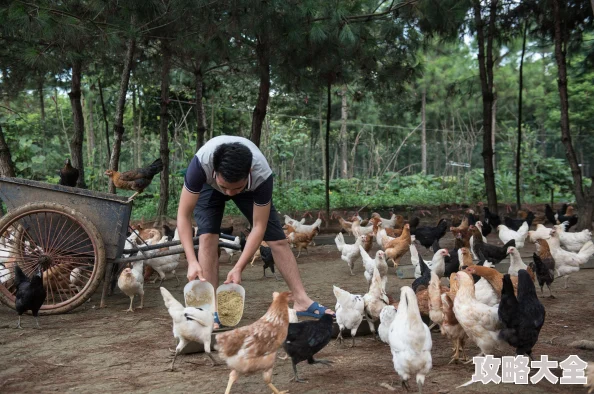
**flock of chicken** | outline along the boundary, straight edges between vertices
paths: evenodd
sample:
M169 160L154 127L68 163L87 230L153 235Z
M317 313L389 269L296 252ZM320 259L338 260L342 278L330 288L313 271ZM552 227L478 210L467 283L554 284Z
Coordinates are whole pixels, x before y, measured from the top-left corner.
M536 277L541 287L551 284L555 276L567 276L578 269L594 252L590 231L567 233L567 223L555 224L551 229L538 224L536 230L530 231L534 213L520 213L520 219L505 218L505 225L485 208L485 216L481 222L470 209L460 223L449 227L455 238L455 247L450 250L439 247L439 242L449 228L443 219L435 226L419 226L419 219L408 222L396 214L387 220L374 213L366 226L358 215L349 222L335 214L345 232L355 234L355 244L347 244L341 232L335 238L336 245L353 275L356 261L361 256L368 292L358 296L334 285L336 321L339 327L338 341L342 342L344 330L350 331L353 347L358 327L365 319L373 333L377 332L379 339L390 345L395 370L408 390L408 380L414 377L421 391L426 376L432 368L432 341L430 329L423 321L423 317L430 319L453 344L452 362L466 360L465 344L468 338L479 347L481 354L492 354L505 342L516 349L516 354L531 356L545 319L545 309L537 297L534 282ZM293 310L288 307L291 297L290 293L275 293L270 307L262 318L250 325L217 335L216 346L220 356L232 370L227 388L227 394L239 376L262 371L265 382L274 393L279 392L271 381L277 351L282 347L292 361L295 380L301 382L296 365L301 362L330 364L330 362L313 357L330 342L332 334L332 318L329 314L317 320L298 322ZM165 302L174 321L174 336L182 342L181 325L196 325L194 333L201 332L194 340L204 343L210 359L211 322L191 317L198 313L190 308L172 308L165 294ZM394 300L386 292L390 260L397 267L401 258L409 251L416 270L414 283L400 288L400 300ZM322 221L320 215L312 225L285 216L285 230L289 243L298 249L298 255L313 243ZM519 251L527 242L537 242L537 250L530 264L523 263ZM424 261L414 246L414 240L435 252L431 261ZM504 275L491 268L509 255L510 263L508 273ZM490 245L485 238L494 228L504 246ZM375 240L380 247L373 259L369 254ZM442 285L441 277L449 278L449 286Z
M336 215L344 231L352 233L356 238L355 244L346 244L341 233L336 236L335 243L352 276L355 261L361 257L369 290L363 295L352 294L335 286L334 293L337 299L336 318L340 331L349 330L353 339L361 322L366 318L371 331L375 332L375 323L380 322L378 332L380 339L390 345L395 369L402 379L402 384L406 389L408 379L415 376L420 391L426 375L432 367L430 328L423 324L422 315L432 321L434 326L439 326L441 333L453 342L452 363L467 358L464 350L465 340L469 338L480 348L480 355L491 354L505 341L516 349L516 354L531 356L545 318L545 309L538 299L534 284L535 276L541 288L546 284L549 288L555 277L565 277L566 287L569 275L577 271L594 253L590 230L570 234L566 229L577 222L571 207L564 207L562 212L553 215L545 214L554 222L552 229L538 223L535 230L529 231L535 216L532 212L519 212L519 219L505 217L505 224L485 207L483 222L470 209L459 225L448 227L455 237L455 247L450 250L440 248L439 241L447 231L447 220L441 219L435 227L427 226L420 227L417 219L405 224L404 217L392 214L390 220L373 213L367 226L361 226L361 218L355 215L350 222ZM409 251L415 270L415 279L412 284L401 288L399 301L392 300L386 292L388 267L386 259L397 267L400 259ZM519 251L528 241L536 243L537 250L528 266L522 259ZM415 240L425 247L432 248L434 255L431 261L424 261L413 244ZM510 255L509 271L505 276L492 267ZM503 246L488 244L486 237L492 229L496 230ZM373 259L368 256L374 237L380 247ZM449 279L449 287L441 285L441 277Z

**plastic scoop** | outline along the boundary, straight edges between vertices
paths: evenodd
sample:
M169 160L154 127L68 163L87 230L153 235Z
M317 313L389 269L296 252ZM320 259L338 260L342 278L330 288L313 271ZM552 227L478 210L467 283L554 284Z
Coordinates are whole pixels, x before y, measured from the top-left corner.
M230 283L232 284L224 284L219 286L216 291L217 295L217 302L219 314L219 318L224 326L231 327L238 325L242 318L245 305L245 289L241 285ZM241 310L234 320L231 320L220 312L222 311L224 312L226 308L218 294L225 291L230 291L238 293L241 297L242 301L242 306Z
M184 296L186 307L192 307L206 309L214 313L215 307L214 309L215 296L214 287L209 282L197 280L193 280L184 286Z

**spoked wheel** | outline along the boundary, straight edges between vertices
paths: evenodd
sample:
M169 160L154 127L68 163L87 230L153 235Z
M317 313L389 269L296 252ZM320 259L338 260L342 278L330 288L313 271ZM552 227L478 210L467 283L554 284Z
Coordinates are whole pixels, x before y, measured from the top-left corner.
M43 283L47 293L46 300L39 313L52 314L64 313L77 307L86 301L97 288L103 276L105 265L105 254L103 240L94 225L80 213L63 205L52 203L31 203L13 210L0 219L0 263L0 301L14 309L16 289L14 281L14 266L18 265L27 277L33 277L40 269L43 273Z

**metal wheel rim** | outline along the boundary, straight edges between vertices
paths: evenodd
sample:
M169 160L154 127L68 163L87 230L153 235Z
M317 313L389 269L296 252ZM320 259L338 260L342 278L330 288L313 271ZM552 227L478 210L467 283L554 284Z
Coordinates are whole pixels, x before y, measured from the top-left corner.
M97 257L98 246L96 240L92 237L93 233L85 223L75 216L61 210L49 208L31 210L21 213L0 229L0 238L9 229L27 217L37 216L37 220L33 221L33 232L26 231L19 239L10 246L6 246L6 237L4 247L0 242L0 252L9 250L17 253L16 262L30 278L37 270L39 264L46 265L47 260L40 261L40 255L48 255L53 261L43 269L44 278L49 277L49 287L46 287L46 301L39 311L45 311L60 308L83 296L92 283L96 275L98 262ZM61 228L70 236L64 240L58 235L51 237L50 229L44 229L37 215L42 215L46 220L50 214L50 228L55 218L57 218L57 227L63 221ZM77 276L85 280L84 286L80 286L80 290L68 286L68 290L65 295L64 283L71 283L70 277L74 268L78 268L83 272ZM12 281L8 286L4 283L0 284L0 290L3 294L14 302L16 291ZM92 246L92 252L80 253L76 250L87 240L86 246ZM69 250L61 249L66 241L74 242ZM29 252L26 252L22 244L23 239L29 241ZM31 248L31 244L37 244L44 252L40 252L35 248ZM43 242L36 242L35 238L43 238ZM84 269L83 267L92 265L92 269ZM68 267L72 267L69 271L65 271ZM48 269L54 274L47 273ZM56 283L57 279L63 283ZM71 255L65 256L68 251Z

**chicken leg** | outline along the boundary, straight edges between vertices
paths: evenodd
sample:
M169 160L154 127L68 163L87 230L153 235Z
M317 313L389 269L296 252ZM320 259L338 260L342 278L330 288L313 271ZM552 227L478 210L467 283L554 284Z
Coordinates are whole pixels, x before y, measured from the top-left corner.
M237 372L234 370L232 370L229 376L228 384L226 389L225 394L229 394L231 390L232 386L239 376Z
M288 391L280 391L273 385L271 381L272 379L272 368L263 373L263 378L268 387L272 390L274 394L287 394L290 392Z
M143 309L144 299L144 292L140 295L141 299L140 306L136 308L139 309Z
M550 287L551 286L547 284L547 286L549 290L550 294L549 298L553 299L557 298L552 294L552 291Z
M19 315L18 318L18 322L16 327L14 328L21 329L22 329L21 324L21 315Z
M127 312L134 312L133 305L134 296L131 296L130 298L131 302L130 300L130 305L128 309L124 311Z
M131 202L140 192L135 192L127 201L127 203Z
M294 373L294 377L290 379L290 381L294 381L297 383L307 383L309 382L298 377L297 366L294 361L293 363L292 361L292 365Z
M38 316L35 316L36 326L37 329L41 329L40 325L39 327Z

